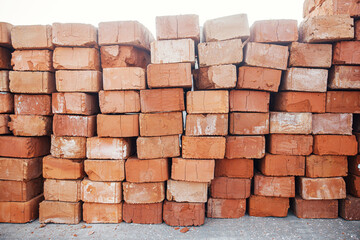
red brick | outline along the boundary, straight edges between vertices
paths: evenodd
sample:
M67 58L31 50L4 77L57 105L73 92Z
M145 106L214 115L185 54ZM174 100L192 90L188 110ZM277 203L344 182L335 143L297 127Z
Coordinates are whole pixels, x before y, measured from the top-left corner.
M9 71L10 86L10 91L14 93L19 93L40 94L50 94L55 91L55 83L54 74L49 72L29 72Z
M14 201L23 202L28 201L42 193L43 189L43 185L41 176L38 178L27 181L16 181L0 180L0 190L1 192L0 201Z
M273 92L277 92L280 84L282 71L280 70L268 68L258 67L244 66L238 67L238 79L236 89L248 89L268 91Z
M352 195L356 197L360 198L360 176L352 175L354 174L350 174L345 178L346 180L346 184L347 192Z
M187 92L186 100L187 104L186 111L191 114L194 113L229 113L229 95L228 91L224 90L217 90L215 91L191 91Z
M10 50L2 47L0 47L0 69L6 69L10 70L11 68L11 54Z
M295 197L295 177L291 176L280 177L268 176L263 175L260 173L255 173L254 178L254 194L257 195L272 197L283 197L288 198Z
M42 173L42 158L24 158L26 159L18 158L0 158L0 179L3 180L22 181L26 181L34 179L39 177Z
M226 139L226 150L225 157L230 159L237 158L256 158L258 159L263 157L265 153L265 138L262 136L227 136Z
M11 38L11 30L13 26L12 24L4 22L1 22L0 25L0 46L5 46L3 47L11 48L12 47Z
M291 204L292 211L293 211L295 215L299 218L307 219L320 218L337 218L338 216L338 200L305 200L298 196L295 197L297 198L292 199Z
M92 223L118 223L122 222L122 214L123 204L121 203L110 204L96 203L87 203L87 202L83 204L83 221L89 224Z
M84 169L90 181L114 181L112 182L123 181L125 178L125 161L121 159L113 160L105 159L107 160L99 160L89 159L84 161Z
M230 89L235 87L237 78L236 75L236 66L229 64L227 65L220 65L205 67L201 67L194 72L195 86L196 84L197 89Z
M4 136L0 136L0 156L4 157L25 158L30 158L43 156L49 154L50 150L50 139L47 137L26 137Z
M191 63L169 63L167 64L151 64L147 66L147 84L149 88L161 88L172 87L191 88L192 86Z
M140 110L140 101L139 92L137 91L100 91L99 94L99 101L100 109L102 113L124 113L139 112Z
M199 160L189 159L177 158L173 158L171 166L171 179L176 180L194 182L210 182L214 177L215 160L205 160L203 159Z
M76 46L83 47L97 47L97 29L93 26L89 24L75 23L52 23L52 41L55 46L69 46L78 47Z
M207 202L208 190L208 183L206 182L192 182L184 181L168 180L167 183L166 198L168 201L185 202Z
M266 92L257 91L241 90L231 90L230 93L229 101L230 105L230 112L268 112L269 110L270 93Z
M99 110L97 95L93 95L84 93L53 93L52 96L52 111L55 115L56 113L61 114L70 114L87 115L91 115L96 114Z
M53 118L53 134L56 136L66 136L91 137L95 135L96 133L96 115L90 116L67 115L63 115L55 114Z
M139 159L148 159L161 158L176 157L180 155L179 139L179 135L173 135L171 136L148 137L138 137L136 142L137 148L137 155Z
M358 50L360 47L360 42L358 41L341 41L343 42L338 42L334 44L333 51L333 64L338 65L336 64L349 65L359 65L360 63L360 50Z
M9 71L7 70L0 70L0 91L3 92L7 92L11 91L9 89ZM1 22L0 24L0 32L1 30ZM1 32L0 34L0 40L1 38Z
M273 103L271 108L276 111L291 112L303 112L324 113L325 111L326 93L308 92L280 92L275 95L273 99L272 98Z
M355 155L357 156L349 157L348 158L348 169L349 173L359 176L360 176L360 155Z
M83 202L87 202L108 203L120 203L122 199L122 189L121 182L100 182L92 181L86 178L81 182L81 198Z
M305 172L305 157L303 156L276 155L267 153L264 158L257 162L258 164L258 168L261 172L263 174L267 176L304 176Z
M305 43L293 42L290 46L289 67L307 67L311 68L315 67L320 68L330 68L332 61L332 44L311 44Z
M73 202L77 202L81 200L81 180L66 180L50 179L46 179L44 182L44 194L45 200L60 201Z
M306 0L304 3L303 16L304 18L309 16L324 15L337 15L344 14L352 16L359 16L360 12L360 7L359 3L355 0L330 0L320 1Z
M19 94L15 94L14 97L14 111L16 115L52 115L52 106L51 95L33 95Z
M154 159L148 160L141 160L135 157L130 157L132 158L127 159L125 163L126 181L129 182L139 183L150 182L162 182L168 180L169 176L169 166L167 158Z
M100 70L100 58L98 49L93 48L71 47L56 47L53 53L53 65L54 69L59 70Z
M97 133L99 137L134 137L139 136L139 114L119 115L111 115L97 114Z
M249 197L250 196L251 188L251 179L237 178L219 177L217 177L211 181L210 190L210 194L212 198L229 199L244 199Z
M335 65L331 70L329 74L329 81L328 85L330 89L360 89L360 81L358 75L359 77L360 71L360 66L347 66Z
M277 112L270 112L270 133L273 134L277 133L284 134L311 134L312 130L312 114L310 113L297 113Z
M126 159L134 152L132 139L128 138L106 138L93 137L87 138L86 151L86 157L92 159Z
M268 149L269 153L273 154L286 155L310 155L313 151L313 136L309 135L300 135L278 134L270 134L268 140Z
M260 135L269 134L269 113L230 113L229 133L233 135Z
M346 195L348 196L344 199L339 201L339 216L347 220L353 220L357 221L360 220L360 210L359 212L360 206L360 198L357 198L350 195Z
M355 23L355 38L356 40L360 40L360 21L358 20L356 20Z
M163 207L163 217L164 221L167 225L174 226L199 226L205 223L205 203L181 203L175 202L165 201Z
M156 203L161 202L164 200L165 196L165 187L164 182L146 183L134 183L124 182L123 185L123 190L124 200L126 203L135 204Z
M280 88L281 90L294 91L317 92L326 92L327 88L328 70L326 69L302 68L293 68L288 69L284 75Z
M351 135L352 133L352 114L338 114L327 113L323 114L313 114L312 117L312 128L313 134L332 134Z
M223 135L223 136L228 134L228 114L187 114L186 117L186 135L189 136L219 136Z
M123 207L123 220L128 223L147 224L160 224L163 222L162 215L162 209L163 203L141 204L127 204L129 203L124 202Z
M298 191L301 197L306 200L315 200L336 199L342 199L346 197L345 181L342 177L326 178L313 178L299 177L297 183Z
M245 216L246 206L246 199L220 199L210 198L207 204L207 217L210 218L239 218Z
M0 92L0 113L12 113L14 110L14 95L10 93L2 92Z
M306 172L305 176L308 177L312 178L325 177L330 177L347 176L348 169L347 164L347 157L345 156L327 156L311 155L306 157Z
M52 134L51 139L51 155L54 157L61 158L82 159L86 157L86 138L84 137L58 137Z
M49 25L26 25L28 26L22 25L24 26L16 26L12 27L11 32L11 38L12 44L15 49L53 49L52 38L52 27Z
M158 112L179 111L185 111L184 98L184 90L181 88L174 88L172 89L157 89L141 90L140 93L141 112L144 113Z
M224 137L196 137L182 136L182 158L205 159L220 159L224 158L225 152L225 143L226 141Z
M13 70L20 71L53 71L52 62L52 51L46 50L23 50L19 51L17 50L12 53L12 55L11 64L13 68Z
M62 92L99 92L102 88L102 73L98 71L86 70L77 71L75 70L60 70L55 72L56 83L56 87L57 91Z
M354 135L349 136L339 135L315 135L314 138L314 154L321 155L355 155L359 152L357 148L358 144Z
M40 203L39 214L39 222L42 223L53 223L74 224L78 224L81 220L81 216L82 212L81 209L82 203L78 202L70 202L50 201L44 201Z
M239 178L247 178L251 179L253 177L254 165L253 160L249 159L240 158L238 159L220 159L215 161L215 177L220 177Z
M250 41L254 42L271 43L285 43L296 42L298 39L298 35L297 20L280 19L282 20L269 20L255 21L251 27Z
M247 65L252 66L271 68L282 70L287 70L287 65L289 53L288 50L288 46L283 46L271 44L249 42L246 46L244 52L244 57L245 55L244 61Z
M242 62L244 57L243 56L243 49L244 45L241 39L233 39L224 41L216 42L207 42L198 44L198 54L200 67L203 67L215 65L238 64Z
M107 68L103 69L103 90L135 90L146 89L145 72L144 68L135 67L122 67L118 68Z
M145 50L137 48L133 46L127 46L111 45L109 46L103 46L100 48L101 58L101 64L102 68L107 68L130 67L140 67L145 69L150 62L150 57L149 53Z
M11 133L9 129L8 124L10 119L9 114L0 114L0 135L6 134L10 134Z
M250 216L261 217L286 217L288 213L289 205L289 198L275 197L267 197L263 196L251 195L248 202L248 212Z
M166 112L164 113L153 113L149 114L149 113L143 114L145 113L140 113L139 121L140 129L140 136L157 136L174 135L183 133L183 117L182 112Z
M341 113L360 113L360 91L329 91L327 93L326 108L326 112Z
M151 63L155 64L170 63L191 63L193 66L195 63L195 42L191 39L180 39L176 40L167 40L155 41L151 42Z
M42 164L42 173L44 178L59 179L81 179L85 176L84 169L84 161L82 160L77 160L61 158L56 158L50 155L43 157Z
M51 134L51 130L52 120L50 116L28 115L10 115L10 121L8 124L9 128L15 136L48 136Z

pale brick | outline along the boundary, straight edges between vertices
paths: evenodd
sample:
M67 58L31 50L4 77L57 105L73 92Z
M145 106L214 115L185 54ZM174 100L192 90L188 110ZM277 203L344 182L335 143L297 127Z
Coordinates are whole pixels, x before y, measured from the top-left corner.
M313 134L330 134L351 135L352 133L352 127L353 119L352 114L338 114L327 113L323 114L313 114L312 117L312 128Z
M84 137L57 137L53 134L51 137L51 155L58 158L82 159L86 157L86 138Z
M169 40L153 41L151 44L151 63L155 64L168 63L190 63L193 65L195 62L195 45L193 39L181 39L177 40Z
M53 49L52 38L52 27L49 25L31 25L25 26L14 26L11 30L11 38L12 44L15 49Z
M148 183L134 183L124 182L123 184L123 188L124 200L126 203L135 204L153 203L162 202L165 198L165 186L164 182Z
M75 23L52 23L52 41L55 46L89 47L97 47L97 29L93 26L89 24Z
M187 101L187 107L186 111L191 114L194 113L229 113L229 92L224 90L217 90L215 91L191 91L187 92L186 103Z
M282 80L282 83L280 87L281 90L294 91L319 92L326 92L327 88L328 70L324 69L300 68L289 68L286 72Z
M13 68L13 70L18 71L52 71L54 70L52 64L52 51L46 50L17 50L12 53L11 64Z
M86 151L86 157L92 159L126 159L134 152L132 140L129 138L106 138L93 137L87 138Z
M186 114L186 134L184 135L191 136L224 136L228 134L228 114Z
M145 74L145 70L141 68L137 67L123 67L119 68L107 68L103 69L103 90L136 90L145 89L146 87Z
M56 88L58 92L92 92L96 93L102 89L102 73L98 71L93 71L89 70L89 71L60 70L55 72L56 84Z
M138 137L136 142L137 150L137 155L139 159L149 159L160 158L177 157L180 155L179 136L177 135L173 135L171 136L146 137Z
M84 93L52 93L52 112L55 114L68 114L89 115L96 114L99 110L97 95L93 95Z
M296 42L298 39L298 35L297 20L282 19L280 20L269 20L255 21L251 27L251 32L250 39L252 42L273 43L285 43Z
M273 134L277 133L284 134L311 134L312 132L312 114L310 113L296 113L276 112L270 112L270 133Z
M173 180L168 180L167 182L167 186L166 197L168 201L185 202L207 202L208 183L196 182L177 181Z
M30 115L10 115L10 121L8 124L9 128L15 136L47 136L51 134L52 123L52 119L50 116Z
M68 47L56 47L53 53L53 65L56 70L100 70L100 60L99 53L98 49L92 48Z
M332 61L332 44L311 44L305 43L293 42L290 46L289 67L305 67L314 68L312 67L321 68L330 68Z
M360 66L333 66L333 67L330 71L329 76L329 80L328 85L330 89L360 89L360 78L359 80L360 72Z
M81 181L81 198L83 202L109 203L120 203L122 199L122 187L121 182L100 182L92 181L86 178L85 179Z
M49 94L55 91L55 81L54 74L49 72L26 72L10 71L9 75L10 83L10 91L14 93L19 93L40 94Z

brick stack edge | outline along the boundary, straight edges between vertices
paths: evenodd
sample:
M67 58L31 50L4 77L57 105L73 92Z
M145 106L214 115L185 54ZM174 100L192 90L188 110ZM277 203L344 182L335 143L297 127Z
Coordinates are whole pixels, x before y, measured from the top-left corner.
M156 16L156 39L141 23L134 21L102 22L98 28L88 24L68 23L55 23L51 25L13 26L7 23L0 23L0 191L0 222L26 223L39 217L41 223L56 223L77 224L82 220L88 223L126 223L157 224L164 222L171 226L197 226L205 224L205 218L239 218L247 214L259 217L286 217L290 208L298 218L336 218L340 216L347 220L360 220L360 20L360 4L355 0L326 0L321 2L305 0L303 12L304 19L298 28L297 20L271 20L257 21L250 27L245 13L208 20L200 31L198 15Z

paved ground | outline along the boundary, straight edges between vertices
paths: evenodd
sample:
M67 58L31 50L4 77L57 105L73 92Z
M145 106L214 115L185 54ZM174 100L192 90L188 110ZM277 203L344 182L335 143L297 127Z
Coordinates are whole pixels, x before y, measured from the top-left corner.
M360 221L346 221L340 218L331 220L325 219L307 220L309 219L299 219L290 213L287 218L259 218L247 216L239 219L206 219L205 225L196 228L192 227L187 233L181 233L179 229L175 229L164 224L156 225L150 225L128 224L124 223L118 224L89 224L81 223L78 225L69 225L49 224L41 229L38 221L27 224L0 224L0 239L102 239L277 239L324 239L328 240L333 239L360 239Z

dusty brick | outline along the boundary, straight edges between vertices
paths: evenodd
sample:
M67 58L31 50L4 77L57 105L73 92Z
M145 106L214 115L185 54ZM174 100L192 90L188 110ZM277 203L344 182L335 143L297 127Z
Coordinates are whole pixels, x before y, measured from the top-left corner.
M140 110L140 96L138 91L100 91L99 94L99 101L100 109L102 113L126 113L139 112Z
M347 176L348 169L347 162L347 157L345 156L325 156L311 155L306 157L306 172L305 176L308 177L312 178L327 177L334 177Z
M102 68L107 68L130 67L136 67L145 68L150 62L150 57L149 53L145 50L137 48L133 46L127 46L111 45L109 46L103 46L100 48L101 60L101 64Z
M360 63L360 51L358 50L360 47L360 42L358 41L342 41L334 44L333 49L333 64L338 65L336 64L349 65L359 65Z
M180 155L179 139L179 135L173 135L171 136L148 137L138 137L136 142L137 148L137 154L139 159L148 159L161 158L176 157Z
M0 46L7 47L7 48L11 48L12 47L11 36L11 30L13 26L12 24L4 22L1 22L0 25Z
M124 202L123 207L123 220L128 223L147 224L160 224L163 222L162 215L162 209L163 203L141 204L127 204L129 203Z
M43 157L42 164L42 173L44 178L59 179L65 179L63 180L70 179L81 179L85 176L84 169L84 164L83 160L77 160L61 158L56 158L50 155Z
M0 113L12 113L14 110L14 95L10 93L4 92L0 92Z
M254 165L253 160L249 159L241 158L237 159L220 159L215 161L215 177L219 177L240 178L247 178L251 179L253 177Z
M271 44L248 42L245 48L244 55L245 56L244 61L247 65L254 66L262 67L271 68L282 70L287 70L288 55L289 57L288 46L283 46Z
M83 221L89 224L92 223L118 223L122 222L122 216L123 204L121 203L110 204L98 203L87 203L87 202L83 204Z
M43 189L43 185L41 177L27 181L16 181L0 180L0 192L1 190L0 202L5 201L19 201L21 202L28 201L42 193Z
M268 112L269 110L270 93L266 92L257 91L239 90L231 90L230 93L229 101L230 107L230 112Z
M183 117L182 112L166 112L164 113L140 113L139 121L140 129L140 136L157 136L174 135L183 133Z
M211 198L208 200L207 207L207 217L210 218L239 218L245 216L246 206L246 199L219 199Z
M353 135L349 136L339 135L315 135L314 138L314 154L321 155L355 155L358 153L356 137Z
M54 69L59 70L100 70L100 58L98 49L92 48L70 47L56 47L53 53L53 65Z
M74 23L52 23L52 41L55 46L62 46L83 47L97 47L97 29L90 24Z
M272 100L273 104L272 103L271 109L276 111L291 112L303 112L324 113L325 111L326 93L306 92L278 92Z
M13 70L20 71L53 71L52 62L52 51L46 50L17 50L12 53L11 64L13 68Z
M78 202L70 202L50 201L44 201L40 203L39 210L39 222L42 223L53 223L72 224L76 224L80 223L82 211L81 210L82 203Z
M52 38L52 27L49 25L30 25L26 26L24 25L22 26L16 26L12 27L11 32L11 36L12 46L16 49L53 49Z
M141 160L135 157L130 157L125 163L126 181L135 183L156 182L161 182L165 181L169 179L169 166L167 158L154 159L146 160Z
M236 72L236 66L229 64L227 65L220 65L205 67L201 67L195 70L194 75L195 84L198 89L228 89L235 88L236 84L237 77Z
M55 91L55 81L54 74L49 72L26 72L14 71L10 71L9 74L10 83L9 87L11 92L16 93L42 94L50 94Z
M228 91L224 90L217 90L215 91L191 91L187 92L186 100L187 104L186 111L191 114L194 113L229 113L229 95Z
M257 195L272 197L283 197L288 198L295 197L295 177L291 176L278 177L261 175L263 174L260 173L255 173L254 178L254 194Z
M86 157L92 159L126 159L134 152L132 140L129 138L106 138L93 137L87 138L86 151Z
M360 198L357 198L350 195L346 195L348 196L346 198L339 201L339 216L347 220L360 220L360 211L359 213L360 205Z
M25 158L30 158L43 156L49 154L50 150L50 139L47 137L26 137L4 136L0 136L0 156L4 157Z
M171 166L171 179L176 180L182 181L197 182L210 182L214 177L215 160L199 160L189 159L177 158L173 158Z
M225 152L225 146L226 142L225 137L196 137L182 136L182 158L205 159L220 159L224 158Z
M300 135L278 134L270 134L268 140L268 149L269 153L273 154L286 155L310 155L313 151L313 136L309 135Z
M149 88L161 88L172 87L191 88L192 86L191 63L169 63L167 64L149 64L147 67L147 84Z
M11 69L11 54L10 50L2 47L0 47L0 69L4 69L9 70Z
M35 95L19 94L15 94L14 97L14 111L16 115L52 115L52 106L51 95Z
M71 70L60 70L55 72L56 83L56 87L57 91L62 92L99 92L102 88L102 73L98 71L86 70L77 71Z
M352 133L352 118L352 114L338 114L326 113L324 114L313 114L312 117L312 124L313 134L332 134L351 135Z
M81 200L81 180L66 180L50 179L46 179L44 182L44 196L45 200L60 201L73 202L77 202Z
M228 134L228 114L187 114L186 117L186 135L189 136L202 136L200 135L209 136L219 136L223 135L223 136Z
M165 199L165 186L164 182L146 183L135 183L123 182L123 188L124 200L126 203L135 204L156 203L161 202Z
M81 181L81 198L83 202L109 203L120 203L122 199L122 189L121 182L100 182L92 181L86 178L85 179Z
M226 139L226 148L225 157L230 159L239 158L254 158L259 159L263 157L265 153L265 137L263 136L227 136Z
M54 157L61 158L82 159L86 157L86 138L84 137L58 137L52 134L51 139L51 155Z
M350 174L345 178L346 182L346 189L348 193L356 197L360 198L360 176L355 175L351 174Z
M139 114L119 115L110 115L99 114L97 117L97 133L99 137L135 137L139 136Z
M289 205L289 198L277 197L269 197L263 196L251 195L248 202L248 212L250 216L263 217L286 217L288 213Z
M167 225L174 226L199 226L205 223L205 203L181 203L175 202L165 201L163 207L163 217L164 221Z
M9 129L8 124L10 119L9 114L0 114L0 135L6 134L10 134L11 133Z
M63 115L55 114L53 118L53 134L56 136L66 136L91 137L95 135L96 133L96 115L90 116L67 115Z
M315 200L336 199L342 199L346 197L345 181L342 177L326 178L312 178L300 177L298 179L297 186L301 197L306 200Z
M0 92L8 92L10 91L9 86L9 71L5 70L0 71ZM0 24L0 38L1 36L1 22Z
M122 67L118 68L107 68L103 69L103 90L135 90L146 89L145 72L144 68L135 67Z
M229 129L229 133L233 135L260 135L269 134L269 113L230 113Z
M293 91L316 92L326 92L327 88L328 70L326 69L301 68L300 68L289 68L284 75L280 88L282 90Z
M10 115L10 121L8 124L9 128L15 136L49 136L51 133L52 119L50 116L30 115Z
M321 15L337 15L344 14L349 15L354 17L359 16L360 12L360 7L359 3L355 0L328 0L322 1L306 0L304 3L303 15L304 19L305 17Z
M305 200L298 196L296 196L291 202L291 206L292 210L297 217L300 218L306 219L321 218L337 218L338 216L338 200Z
M251 179L237 178L219 177L217 177L211 181L210 190L210 194L212 198L231 199L244 199L249 197L250 196L251 188Z
M268 68L256 67L246 66L242 66L238 68L238 79L236 89L250 89L268 91L273 92L277 92L280 84L282 71L280 70Z
M84 161L84 169L90 181L114 181L112 182L123 181L125 178L125 160L120 159L114 160L105 159L107 160L100 160L90 159Z
M184 96L184 90L181 88L175 88L171 89L157 89L141 90L140 93L141 112L144 113L158 112L181 111L185 111Z
M334 67L330 70L329 77L329 81L328 85L330 89L360 89L360 81L358 75L359 77L360 71L360 66L332 66Z
M330 68L332 61L332 44L311 44L305 43L293 42L290 46L289 67L303 67L314 68L312 67L321 68Z
M42 158L28 158L24 159L20 158L2 158L1 156L0 161L0 180L25 181L31 180L40 177L41 176L42 170Z
M360 113L360 91L328 91L327 93L326 108L326 112L341 113Z
M230 40L216 42L210 42L202 43L198 44L198 55L199 59L200 67L204 67L213 65L236 64L240 64L243 60L243 42L239 39L234 39Z
M93 95L84 93L52 93L52 112L55 114L70 114L87 115L91 115L96 114L99 110L97 95Z
M180 39L176 40L167 40L155 41L151 42L151 63L155 64L170 63L191 63L193 66L195 62L195 42L191 39Z
M208 188L208 183L200 182L190 182L184 181L168 180L167 183L166 199L169 201L184 202L196 202L200 203L203 202L203 203L207 202Z
M297 20L283 19L279 20L269 20L255 21L251 27L250 41L254 42L271 43L285 43L296 42L298 39L298 33Z
M359 176L360 176L360 155L355 155L357 156L349 157L348 158L348 169L349 173Z
M312 114L310 113L298 113L278 112L270 112L270 133L273 134L277 133L284 134L311 134L312 132Z
M267 176L305 176L305 157L303 156L276 155L266 153L264 158L257 162L258 164L258 168L261 172L263 174Z

